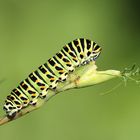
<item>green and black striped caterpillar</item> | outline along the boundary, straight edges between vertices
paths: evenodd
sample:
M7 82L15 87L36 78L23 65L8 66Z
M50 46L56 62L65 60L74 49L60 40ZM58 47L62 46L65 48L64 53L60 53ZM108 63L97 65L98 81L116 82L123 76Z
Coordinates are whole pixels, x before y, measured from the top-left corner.
M98 57L99 56L101 51L101 47L93 41L86 39L80 38L71 42L66 45L57 53L44 64L40 66L37 70L33 72L15 88L11 91L11 94L7 97L3 108L6 112L8 118L12 118L15 117L16 113L20 111L21 109L26 107L29 105L35 105L37 102L38 98L42 98L42 99L46 98L48 90L54 90L57 86L58 82L62 82L65 81L69 73L74 71L76 67L87 64L91 61L95 61Z

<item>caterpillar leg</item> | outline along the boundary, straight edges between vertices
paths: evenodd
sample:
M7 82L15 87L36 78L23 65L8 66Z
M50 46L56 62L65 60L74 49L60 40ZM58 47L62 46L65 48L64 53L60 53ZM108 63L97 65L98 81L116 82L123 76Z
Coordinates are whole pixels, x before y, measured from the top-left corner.
M12 110L11 112L7 114L7 117L10 119L12 119L16 116L17 112L17 111Z
M48 92L48 88L47 90L43 90L40 94L39 97L43 99L46 98Z
M31 100L29 104L35 106L37 103L38 99L36 98L32 100Z

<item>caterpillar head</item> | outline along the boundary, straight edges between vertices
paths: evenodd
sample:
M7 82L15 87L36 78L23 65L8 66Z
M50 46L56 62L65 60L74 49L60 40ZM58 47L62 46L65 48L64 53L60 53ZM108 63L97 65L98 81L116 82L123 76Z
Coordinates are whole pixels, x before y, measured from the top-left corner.
M92 41L88 40L86 40L87 44L87 51L88 49L87 54L88 58L87 56L87 61L91 62L89 61L95 61L99 56L101 52L102 48L96 43Z
M94 43L93 42L92 50L93 48L92 53L92 58L94 61L98 58L100 54L102 49L98 44Z
M100 54L102 49L101 48L98 44L93 41L89 40L90 39L85 39L85 56L84 59L80 60L82 61L81 64L83 65L87 64L92 61L94 61L98 58ZM83 41L81 38L81 43L83 47L84 45L83 46L84 43L82 43Z

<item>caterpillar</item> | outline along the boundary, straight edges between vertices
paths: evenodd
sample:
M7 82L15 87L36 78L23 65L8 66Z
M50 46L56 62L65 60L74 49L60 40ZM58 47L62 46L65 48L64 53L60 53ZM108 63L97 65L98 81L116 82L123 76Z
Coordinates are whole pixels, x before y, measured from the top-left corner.
M36 105L38 98L44 99L47 95L48 90L54 90L57 86L59 82L62 82L66 80L68 75L76 69L74 68L84 65L88 64L91 61L95 61L98 57L100 54L102 49L101 48L98 44L93 41L92 41L88 39L81 38L74 40L66 45L57 53L44 64L38 67L38 69L31 73L30 73L28 77L24 80L15 88L11 91L11 94L6 97L5 103L3 107L4 112L5 111L8 118L14 118L18 112L22 111L20 110L30 105Z

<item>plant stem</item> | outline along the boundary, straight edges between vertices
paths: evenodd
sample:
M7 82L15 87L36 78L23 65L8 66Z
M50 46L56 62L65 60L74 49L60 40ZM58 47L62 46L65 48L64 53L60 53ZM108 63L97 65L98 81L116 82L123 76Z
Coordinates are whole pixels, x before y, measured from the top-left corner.
M121 72L116 70L115 70L97 71L97 67L94 62L92 62L87 65L76 68L76 70L72 73L70 73L65 82L60 82L57 87L56 90L49 90L45 99L40 99L39 97L37 104L34 106L29 105L29 106L23 109L19 112L16 115L13 119L10 119L6 116L2 117L0 120L0 125L2 125L6 123L21 117L30 112L39 108L52 97L60 92L64 92L63 91L75 88L80 88L94 85L99 84L106 81L117 77L121 77Z

